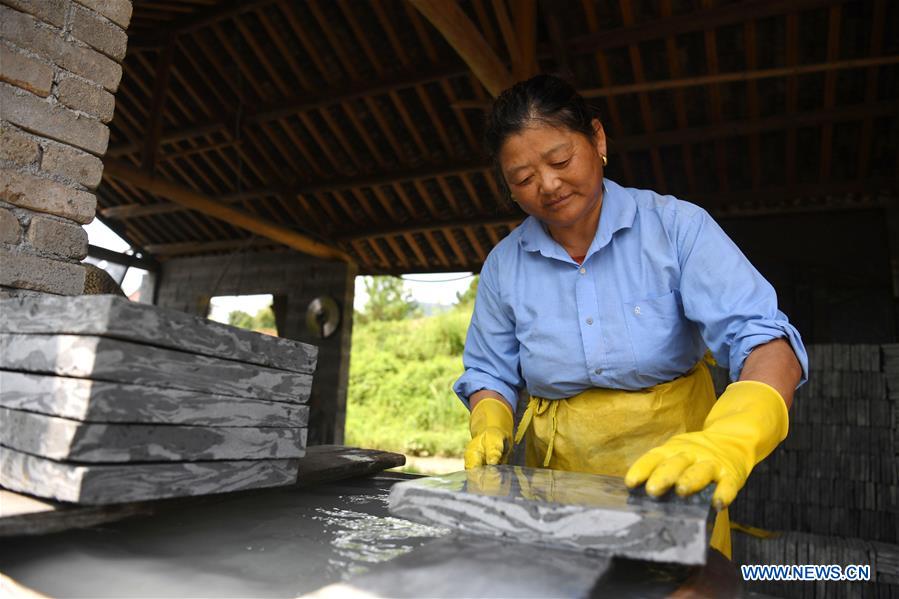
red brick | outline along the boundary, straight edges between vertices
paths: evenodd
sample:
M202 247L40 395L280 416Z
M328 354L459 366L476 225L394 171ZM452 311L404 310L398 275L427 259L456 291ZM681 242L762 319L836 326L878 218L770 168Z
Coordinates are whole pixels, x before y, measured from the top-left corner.
M71 31L75 38L84 42L117 61L121 62L125 55L127 46L127 36L124 30L111 21L91 10L75 5L72 16Z
M109 131L108 127L99 121L81 116L57 103L53 103L0 82L0 103L3 107L4 118L13 124L31 132L75 146L101 156L105 153L108 145Z
M40 22L29 15L16 11L0 5L0 38L21 48L25 48L74 73L98 83L108 90L115 92L121 79L122 69L120 64L96 51L66 40L60 30Z
M74 76L70 76L60 80L57 86L57 97L61 103L73 109L84 112L99 119L104 123L108 123L112 119L115 105L114 96L100 86L94 85Z
M85 271L83 265L49 259L17 251L12 251L0 249L0 263L4 264L0 271L0 286L19 288L58 294L63 295L78 295L84 291Z
M46 140L41 162L41 169L46 172L62 175L90 189L97 188L102 178L103 164L101 159L93 155L69 146Z
M0 123L0 160L5 160L13 162L19 165L26 166L33 164L38 160L39 152L39 146L36 140L24 134L5 123Z
M88 237L86 231L81 225L71 222L67 222L50 217L33 216L26 232L26 238L31 247L38 251L54 254L64 258L82 260L88 253Z
M16 216L9 210L5 208L0 208L0 243L15 244L19 242L21 227Z
M89 223L94 218L96 207L96 197L91 193L70 188L50 180L39 178L34 175L7 170L0 170L0 199L11 204L39 212L49 213L71 219L83 224Z
M75 0L80 4L101 14L115 23L124 29L127 29L132 15L132 2L129 0Z
M43 97L49 96L55 70L50 66L40 62L20 52L15 52L0 44L0 81L4 81Z

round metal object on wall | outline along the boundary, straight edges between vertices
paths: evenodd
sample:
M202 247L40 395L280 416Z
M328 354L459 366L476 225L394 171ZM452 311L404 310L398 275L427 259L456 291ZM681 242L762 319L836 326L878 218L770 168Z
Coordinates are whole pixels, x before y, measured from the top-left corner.
M328 296L319 296L311 301L307 309L306 316L306 326L310 334L320 338L327 338L334 334L339 326L340 322L340 310L335 300Z

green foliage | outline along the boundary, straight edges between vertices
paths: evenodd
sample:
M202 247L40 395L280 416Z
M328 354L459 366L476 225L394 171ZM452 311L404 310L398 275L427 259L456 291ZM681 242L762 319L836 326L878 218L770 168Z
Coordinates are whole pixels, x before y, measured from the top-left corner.
M461 456L468 439L468 412L450 388L463 370L461 356L471 312L471 305L459 305L448 311L434 316L402 320L368 320L355 323L353 332L346 426L346 444L419 455Z
M228 316L228 324L241 328L257 331L271 331L276 329L274 314L271 305L260 310L253 316L243 311L237 310L230 312Z
M357 315L361 322L384 321L395 321L400 320L418 315L418 306L405 289L401 278L390 276L366 276L363 281L369 298L362 313Z
M228 325L246 329L253 329L254 319L255 318L246 312L239 310L234 310L228 314Z
M456 292L457 304L473 304L475 300L479 282L479 275L474 275L468 289L462 293Z

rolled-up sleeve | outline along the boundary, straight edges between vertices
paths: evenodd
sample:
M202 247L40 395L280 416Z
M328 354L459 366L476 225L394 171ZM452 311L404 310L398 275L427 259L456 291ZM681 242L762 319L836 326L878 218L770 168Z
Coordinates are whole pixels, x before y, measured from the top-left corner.
M754 348L778 338L787 339L802 366L802 377L800 385L808 379L808 357L798 331L790 324L786 315L778 309L776 293L772 285L757 271L734 243L704 209L689 205L692 209L678 216L677 239L681 272L681 294L686 317L697 324L703 339L719 364L729 370L731 380L738 380L746 358Z
M511 309L503 303L497 290L495 273L496 261L488 258L481 272L474 310L467 334L463 357L464 373L455 383L453 389L463 403L470 409L468 398L475 392L486 389L498 392L515 410L517 403L518 389L524 386L519 367L519 343L515 335L515 325Z

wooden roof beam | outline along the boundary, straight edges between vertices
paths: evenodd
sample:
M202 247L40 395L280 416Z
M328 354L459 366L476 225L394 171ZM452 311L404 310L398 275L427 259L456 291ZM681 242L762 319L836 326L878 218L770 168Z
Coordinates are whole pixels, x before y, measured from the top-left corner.
M886 102L857 105L794 115L782 115L737 121L688 129L677 129L615 139L610 148L613 155L623 152L642 150L663 146L696 143L781 129L793 126L813 126L829 120L835 122L899 114L899 108L894 103ZM291 196L330 192L348 189L388 185L396 183L480 172L485 173L488 183L493 181L488 165L477 161L444 164L438 167L430 166L368 176L302 184L294 188L270 187L256 188L222 196L219 201L225 203L233 203L248 199L284 194ZM175 212L188 209L175 203L143 204L129 204L101 209L100 214L106 218L125 219L148 215Z
M152 176L121 162L107 159L104 163L104 177L113 177L138 187L144 191L167 198L190 209L224 221L233 226L238 227L305 253L325 259L353 262L350 256L341 249L327 245L280 225L227 206L181 185Z
M155 170L162 126L163 116L165 109L165 104L168 94L172 63L174 58L175 44L171 38L159 55L156 67L152 97L152 105L142 156L142 169L152 174Z
M539 70L537 59L537 0L512 0L512 16L514 20L516 38L518 43L519 57L513 57L513 72L516 80L524 80L537 74Z
M670 17L631 26L591 33L574 39L570 44L570 49L576 53L586 53L684 34L763 18L783 15L789 12L798 12L835 4L844 0L745 0L745 1Z
M416 72L386 78L373 85L356 84L327 90L318 94L302 94L253 109L248 107L241 116L242 126L280 119L286 117L338 105L347 101L390 92L395 90L463 75L468 72L457 64L451 65L438 65L426 72ZM189 126L166 130L161 133L159 141L163 144L199 137L224 130L231 131L236 121L236 114L232 113ZM105 156L116 157L139 151L142 146L138 143L112 145Z
M280 245L268 239L255 237L251 239L235 239L206 242L193 241L152 244L145 246L143 250L156 257L160 257L228 251L253 248L273 247Z
M878 195L880 191L889 191L894 184L890 176L838 182L823 182L790 186L778 186L756 190L737 190L722 194L718 192L701 193L684 196L687 200L701 202L717 218L737 216L760 216L790 212L794 213L852 209L865 209L884 206L889 200ZM524 215L507 215L420 223L409 223L367 230L339 236L339 240L347 243L360 240L410 234L464 229L472 227L517 226L524 219ZM826 197L825 201L806 204L793 203L783 204L785 200L803 197ZM781 203L764 203L764 198L781 198ZM858 198L846 195L859 193Z
M463 59L491 95L495 97L514 83L513 76L485 40L474 24L455 1L437 0L411 0L412 4L436 28Z

